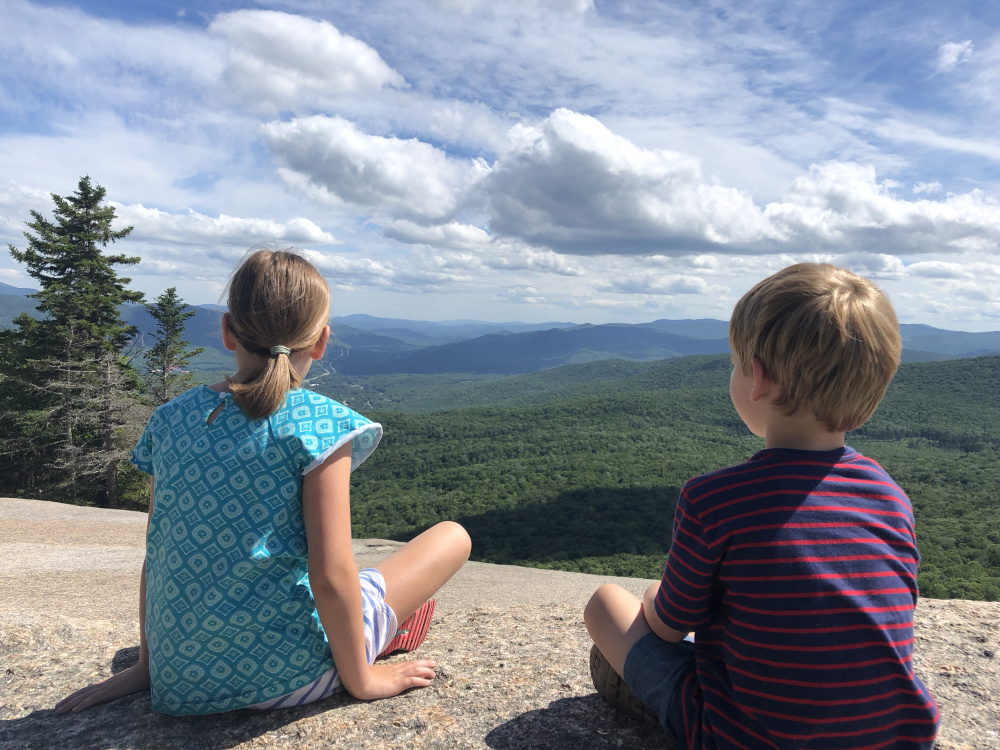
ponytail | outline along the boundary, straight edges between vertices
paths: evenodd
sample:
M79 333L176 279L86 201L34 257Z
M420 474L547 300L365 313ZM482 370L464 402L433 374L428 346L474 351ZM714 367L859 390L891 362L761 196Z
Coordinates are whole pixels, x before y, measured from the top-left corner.
M268 416L281 406L288 391L297 388L301 383L301 377L291 365L288 355L283 353L270 354L263 368L245 383L230 382L230 388L236 401L250 419L260 419Z
M235 338L247 351L266 358L263 367L244 383L230 383L234 399L249 418L256 419L267 417L283 404L288 391L299 387L303 379L291 364L289 357L294 352L311 349L318 341L329 313L329 290L324 279L310 263L300 256L285 250L260 249L247 257L235 272L229 284L229 328Z

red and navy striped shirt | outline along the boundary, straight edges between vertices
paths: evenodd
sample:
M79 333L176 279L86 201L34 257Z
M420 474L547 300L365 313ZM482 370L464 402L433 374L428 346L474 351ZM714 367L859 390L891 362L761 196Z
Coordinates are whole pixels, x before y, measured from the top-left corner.
M660 618L673 629L696 632L696 671L683 685L686 747L702 749L809 748L819 750L931 749L937 728L938 709L929 692L912 670L913 612L917 597L917 556L912 508L906 495L877 463L848 448L822 452L776 449L760 451L746 463L691 479L681 491L675 516L672 543L655 605Z

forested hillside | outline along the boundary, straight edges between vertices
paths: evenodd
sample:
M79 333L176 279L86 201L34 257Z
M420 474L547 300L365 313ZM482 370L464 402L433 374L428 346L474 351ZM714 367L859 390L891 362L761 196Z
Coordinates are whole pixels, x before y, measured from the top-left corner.
M612 377L587 383L582 370L572 367L519 378L461 383L468 401L474 392L487 401L547 400L551 403L514 407L476 407L429 413L371 412L387 429L383 445L356 476L353 490L354 534L404 539L436 520L452 518L463 522L472 534L476 559L601 573L652 577L658 575L669 543L670 522L678 489L690 476L741 461L763 446L761 440L749 435L728 400L726 363L719 357L695 357L653 364L601 363L585 366ZM1000 408L992 389L1000 380L1000 356L903 366L874 419L848 442L884 465L911 497L916 513L922 589L927 596L1000 600ZM568 392L601 392L561 400L554 382Z

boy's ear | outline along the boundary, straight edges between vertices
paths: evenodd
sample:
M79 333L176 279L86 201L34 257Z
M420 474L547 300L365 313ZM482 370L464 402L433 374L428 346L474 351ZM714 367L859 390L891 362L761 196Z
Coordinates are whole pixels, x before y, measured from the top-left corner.
M317 342L310 351L310 357L314 360L319 360L323 357L330 335L330 325L325 325Z
M752 402L756 402L770 394L774 386L770 376L758 357L754 356L752 360L753 378L753 387L751 391L750 398Z
M223 342L225 349L232 352L236 350L237 342L229 326L229 313L224 313L222 317L221 327L222 331Z

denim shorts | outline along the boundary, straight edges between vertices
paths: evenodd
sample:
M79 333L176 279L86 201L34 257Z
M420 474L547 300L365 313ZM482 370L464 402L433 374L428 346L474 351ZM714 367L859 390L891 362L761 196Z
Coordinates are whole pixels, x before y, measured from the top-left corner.
M686 640L676 643L668 643L654 633L649 633L638 640L628 653L624 667L623 679L628 688L648 707L657 713L661 725L677 742L678 747L684 747L684 723L681 687L684 681L695 669L695 650L693 641Z

